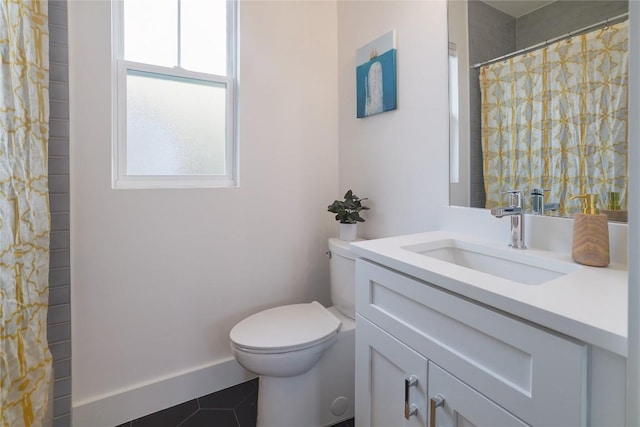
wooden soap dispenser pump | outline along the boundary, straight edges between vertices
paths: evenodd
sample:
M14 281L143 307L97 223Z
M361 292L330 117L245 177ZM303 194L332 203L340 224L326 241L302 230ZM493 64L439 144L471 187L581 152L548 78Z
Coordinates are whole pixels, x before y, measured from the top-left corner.
M584 194L577 196L572 196L571 199L579 198L583 200L583 212L575 214L573 231L572 250L572 257L575 262L585 265L597 267L606 267L610 262L608 219L607 215L599 213L597 206L597 194Z

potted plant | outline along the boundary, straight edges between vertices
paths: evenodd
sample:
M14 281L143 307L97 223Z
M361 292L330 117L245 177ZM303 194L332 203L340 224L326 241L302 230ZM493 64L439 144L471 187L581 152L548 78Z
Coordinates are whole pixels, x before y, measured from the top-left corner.
M336 214L335 218L340 224L340 239L345 240L355 240L357 232L357 223L366 221L360 216L360 211L370 209L367 207L362 205L362 201L367 200L366 198L360 198L351 191L353 190L348 190L344 197L344 200L335 200L332 204L328 206L328 211Z

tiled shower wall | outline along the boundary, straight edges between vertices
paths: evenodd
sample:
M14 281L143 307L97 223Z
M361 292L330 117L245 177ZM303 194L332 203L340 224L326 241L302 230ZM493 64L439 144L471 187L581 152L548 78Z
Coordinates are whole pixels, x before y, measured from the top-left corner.
M55 376L53 384L53 427L69 427L71 423L71 340L70 289L69 184L69 112L67 4L66 0L48 0L49 14L50 92L49 184L51 217L51 241L49 287L48 341L53 358Z
M516 49L522 49L581 28L588 26L600 21L628 12L628 0L574 0L572 1L557 1L517 19Z
M494 8L483 2L477 1L468 1L469 49L469 64L473 65L515 51L516 19ZM483 165L481 143L481 117L480 113L481 95L479 80L479 69L470 68L470 93L469 97L470 107L470 207L484 208L486 197L483 174Z

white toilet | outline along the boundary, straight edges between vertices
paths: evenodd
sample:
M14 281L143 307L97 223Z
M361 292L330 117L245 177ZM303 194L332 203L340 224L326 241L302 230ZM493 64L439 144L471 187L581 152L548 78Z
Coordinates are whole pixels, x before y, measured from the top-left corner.
M332 425L354 417L355 320L355 257L348 247L349 243L332 237L329 241L331 296L334 305L327 309L317 302L280 306L257 313L239 322L230 332L232 350L240 365L259 376L258 409L257 427L318 427Z

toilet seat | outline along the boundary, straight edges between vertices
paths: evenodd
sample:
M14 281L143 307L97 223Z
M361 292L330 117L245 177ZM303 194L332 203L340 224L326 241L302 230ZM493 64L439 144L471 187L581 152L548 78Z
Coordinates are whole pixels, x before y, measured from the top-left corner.
M230 332L230 339L236 348L248 352L273 354L297 351L318 345L333 338L341 327L341 321L317 301L311 303L286 305L265 310L248 317L237 324Z

